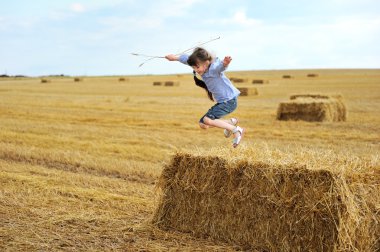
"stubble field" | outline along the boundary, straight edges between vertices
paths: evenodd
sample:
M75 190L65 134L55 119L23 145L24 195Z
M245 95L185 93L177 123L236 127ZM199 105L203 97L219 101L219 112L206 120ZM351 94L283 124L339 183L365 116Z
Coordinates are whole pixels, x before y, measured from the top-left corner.
M310 159L309 153L326 157L347 157L370 160L372 165L379 165L380 135L380 70L302 70L227 72L227 76L242 78L248 80L235 86L257 87L259 95L240 97L237 110L232 115L239 118L241 126L247 130L244 139L238 149L233 149L231 139L225 139L221 129L201 130L196 123L212 104L203 90L195 86L191 75L145 76L126 76L124 81L119 81L119 77L84 77L79 83L68 77L46 78L51 81L43 84L39 78L0 78L0 250L5 251L113 251L159 251L172 250L205 251L234 251L242 248L204 237L198 238L171 230L162 231L149 223L157 204L156 183L164 164L178 151L204 153L214 150L228 153L229 157L241 158L243 152L271 153L274 159L276 153L296 153L299 162L314 165L317 159ZM322 122L278 121L276 115L278 104L294 94L342 94L348 113L346 122ZM179 81L179 87L153 86L154 81ZM252 79L268 80L267 84L253 85ZM317 73L319 77L306 77L310 73ZM292 75L290 79L283 79L284 74Z

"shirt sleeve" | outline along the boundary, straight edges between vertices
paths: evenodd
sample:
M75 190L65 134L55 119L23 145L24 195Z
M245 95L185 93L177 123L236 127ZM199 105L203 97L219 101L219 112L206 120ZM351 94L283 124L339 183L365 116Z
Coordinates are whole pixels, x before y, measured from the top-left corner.
M226 67L224 66L222 61L218 58L216 58L213 64L214 65L213 67L216 72L220 74L222 72L226 70Z
M178 60L180 61L178 62L184 63L182 64L188 65L187 61L189 57L189 56L185 54L181 54L183 55L180 55Z

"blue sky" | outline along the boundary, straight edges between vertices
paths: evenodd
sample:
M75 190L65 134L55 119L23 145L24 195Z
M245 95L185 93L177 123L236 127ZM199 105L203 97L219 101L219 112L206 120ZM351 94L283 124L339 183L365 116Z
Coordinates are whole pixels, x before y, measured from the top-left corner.
M145 59L130 55L132 52L153 55L165 55L171 53L178 53L201 42L220 36L220 39L204 46L220 58L230 54L233 58L229 70L293 69L320 68L380 68L380 0L321 0L317 1L299 0L275 1L237 0L216 1L212 0L76 0L49 1L45 0L14 0L0 3L0 74L5 73L11 75L22 74L32 76L56 74L77 75L117 75L183 73L191 72L187 66L161 59L152 60L141 67L137 67Z

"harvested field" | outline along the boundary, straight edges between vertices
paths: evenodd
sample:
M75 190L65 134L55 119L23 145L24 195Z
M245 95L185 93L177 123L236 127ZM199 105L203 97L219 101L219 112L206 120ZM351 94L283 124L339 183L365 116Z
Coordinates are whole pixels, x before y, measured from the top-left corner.
M301 237L309 237L317 248L337 244L335 251L378 251L379 242L371 247L374 235L380 237L377 222L380 211L378 178L380 143L380 70L314 70L255 71L229 72L231 76L250 80L257 79L268 80L270 85L260 85L260 94L253 98L241 97L238 101L238 109L230 116L239 118L239 124L247 130L242 143L237 149L232 148L231 138L225 138L222 130L215 129L201 130L197 121L213 104L206 96L204 90L195 85L192 74L148 76L125 76L129 80L121 83L114 77L85 77L79 86L71 77L47 77L52 80L49 84L41 83L41 78L0 78L0 251L247 251L282 244L290 247L297 243L305 244ZM224 233L220 232L227 222L220 223L207 235L199 228L194 232L183 232L176 226L163 228L151 223L160 205L161 175L172 163L173 156L183 158L180 167L190 166L189 176L200 167L210 167L210 171L202 171L215 177L195 176L204 181L197 183L188 202L195 202L202 188L211 188L210 179L226 174L228 183L223 184L231 197L218 202L221 207L234 205L237 214L243 213L255 220L251 226L262 227L262 221L280 227L273 234L283 233L285 240L275 241L268 233L268 242L263 242L263 237L258 233L238 237L234 224ZM343 123L276 120L278 104L294 94L341 95L350 114ZM332 237L325 236L325 245L315 245L319 237L310 238L312 232L318 233L319 227L324 227ZM284 236L286 226L280 214L289 217L302 216L299 222L289 219L292 226L291 232ZM153 82L179 81L180 86L175 88L153 87ZM270 196L261 198L263 204L248 210L249 201L259 194ZM221 216L214 208L203 208L200 216L212 215ZM166 177L183 184L172 184L179 188L191 184L190 180L177 180L171 176ZM216 158L225 164L225 169L217 169ZM204 203L216 204L212 193ZM333 204L336 195L344 195L338 205ZM280 222L276 224L270 223L269 212ZM281 78L285 73L295 77L291 81ZM376 214L372 216L372 226L367 222L373 208ZM332 219L340 221L335 229L330 225ZM307 73L319 73L318 78L308 78ZM248 223L249 219L239 218L237 224ZM312 208L312 198L322 200ZM278 211L263 212L269 205ZM320 196L308 183L320 188ZM326 206L332 206L333 214L327 213ZM244 183L252 183L248 192ZM252 237L261 241L252 245ZM219 190L214 195L220 197L223 192ZM275 192L273 184L282 189ZM295 101L312 97L297 97ZM301 251L295 247L287 251ZM196 202L195 207L203 206L200 202ZM238 197L248 199L242 203ZM201 162L197 167L194 160ZM289 242L286 237L295 238ZM237 171L229 168L240 167Z

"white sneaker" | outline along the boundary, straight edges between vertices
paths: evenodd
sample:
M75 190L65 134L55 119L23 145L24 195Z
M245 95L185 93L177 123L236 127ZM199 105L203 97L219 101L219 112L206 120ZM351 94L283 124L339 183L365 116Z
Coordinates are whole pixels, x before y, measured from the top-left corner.
M233 147L236 148L238 146L242 139L245 131L244 129L238 126L232 131L233 134L234 132L234 134L238 132L239 134L239 136L234 138L233 141Z
M227 139L228 138L231 136L232 132L232 131L225 129L224 130L224 135ZM238 119L236 118L231 118L230 120L230 124L236 126L238 123Z

